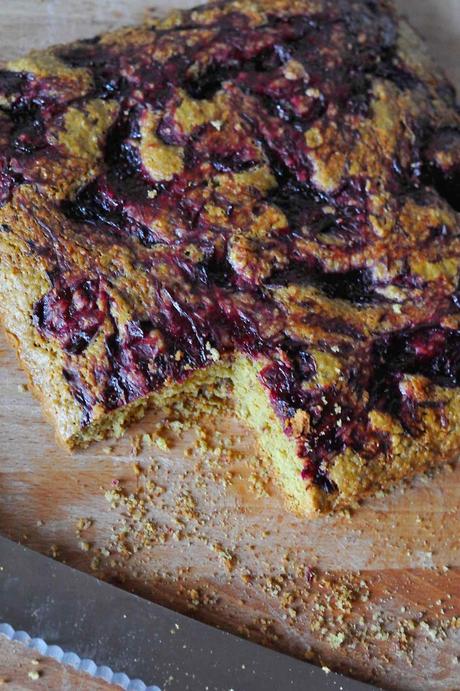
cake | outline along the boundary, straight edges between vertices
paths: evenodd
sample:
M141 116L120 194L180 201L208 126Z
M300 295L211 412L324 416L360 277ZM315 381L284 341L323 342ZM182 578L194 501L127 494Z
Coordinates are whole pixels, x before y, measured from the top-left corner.
M213 3L83 41L34 53L8 64L0 73L0 310L5 328L60 440L72 448L118 433L152 406L160 411L173 401L198 398L203 389L223 380L231 382L234 409L257 437L267 466L289 509L304 515L341 508L432 466L452 461L460 451L460 118L453 88L430 58L421 40L386 0L235 0Z

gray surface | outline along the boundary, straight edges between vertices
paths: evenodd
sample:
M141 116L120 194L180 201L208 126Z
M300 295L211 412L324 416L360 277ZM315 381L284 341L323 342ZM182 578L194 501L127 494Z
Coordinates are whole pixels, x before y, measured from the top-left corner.
M114 587L0 537L0 622L6 622L17 630L24 629L31 637L41 637L49 644L57 644L67 651L72 651L99 664L109 665L113 670L170 691L361 691L370 687L332 673L326 674L319 668L272 651L191 619Z

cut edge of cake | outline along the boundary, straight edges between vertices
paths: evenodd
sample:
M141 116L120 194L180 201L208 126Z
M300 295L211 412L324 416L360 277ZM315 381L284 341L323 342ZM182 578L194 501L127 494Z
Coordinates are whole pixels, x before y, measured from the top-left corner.
M5 262L0 263L0 292L4 330L17 352L19 360L29 379L31 390L40 401L46 416L53 425L58 443L70 449L88 446L91 442L110 437L120 438L132 422L142 419L147 411L152 409L160 413L179 401L198 399L203 388L211 388L224 380L229 380L233 387L232 400L225 402L222 412L228 414L228 402L234 406L235 412L247 429L254 432L263 462L280 489L287 509L296 514L307 517L353 506L366 496L389 488L402 479L411 479L415 475L454 458L456 454L456 445L451 443L444 453L437 453L413 439L404 441L404 432L400 430L401 438L400 453L388 463L381 457L367 464L359 455L345 452L336 456L328 471L338 490L330 493L302 477L303 459L298 455L295 437L290 430L286 430L270 404L269 396L257 377L266 362L241 355L219 360L207 368L195 371L182 383L173 382L119 409L108 412L95 409L93 422L81 427L81 409L70 390L59 365L62 350L55 344L42 338L33 325L30 317L32 306L41 293L44 277L40 278L40 271L29 258L23 256L20 269L5 270ZM451 415L456 409L455 400L450 403ZM460 404L457 417L460 430Z

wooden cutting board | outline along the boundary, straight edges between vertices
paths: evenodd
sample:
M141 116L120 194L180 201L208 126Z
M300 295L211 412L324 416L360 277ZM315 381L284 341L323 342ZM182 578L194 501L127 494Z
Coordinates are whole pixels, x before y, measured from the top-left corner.
M58 448L37 403L24 387L25 380L4 337L0 336L0 531L56 558L199 618L296 655L317 660L326 667L341 670L391 689L460 689L460 599L460 468L449 468L431 479L423 478L388 495L368 502L349 514L304 521L289 514L282 508L256 453L251 435L230 417L220 419L216 430L208 428L179 434L179 423L166 430L158 445L140 444L140 434L154 431L159 418L151 414L119 442L105 442L73 455ZM1 58L13 57L31 48L85 36L141 19L148 2L141 0L69 0L65 1L1 0ZM400 4L430 40L431 49L460 86L460 0L400 0ZM186 4L182 2L164 2L163 8Z

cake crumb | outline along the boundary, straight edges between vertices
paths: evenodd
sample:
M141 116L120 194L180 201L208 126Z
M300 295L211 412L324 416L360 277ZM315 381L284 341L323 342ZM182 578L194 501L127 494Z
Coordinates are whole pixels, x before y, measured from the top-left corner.
M92 519L88 518L84 518L82 517L77 520L76 525L76 530L81 532L87 530L92 527L93 523Z
M49 553L50 555L53 559L57 559L59 556L59 546L55 544L52 544L49 549Z
M164 451L166 451L170 449L170 445L168 440L167 440L163 435L159 434L155 436L154 441L158 448Z
M310 427L310 418L309 414L305 411L301 409L297 409L295 415L290 420L290 425L293 433L295 437L300 437L300 436L308 434Z

